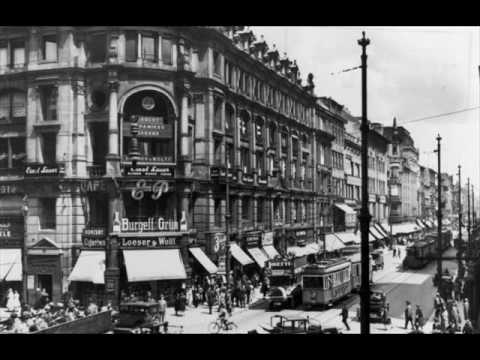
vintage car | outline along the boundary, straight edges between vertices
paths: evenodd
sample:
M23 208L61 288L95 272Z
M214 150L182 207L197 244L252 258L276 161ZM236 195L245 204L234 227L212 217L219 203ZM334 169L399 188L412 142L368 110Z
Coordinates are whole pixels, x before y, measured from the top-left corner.
M126 302L119 305L119 312L114 322L114 333L159 333L161 324L158 320L157 317L159 310L159 304L156 302Z
M383 269L384 267L384 257L383 250L381 249L377 249L373 251L372 250L371 254L373 262L373 270Z
M291 317L280 315L275 315L271 317L269 326L261 326L262 329L268 333L273 334L316 334L339 333L338 328L327 328L323 329L318 323L314 324L312 320L310 320L308 316L306 317Z
M391 319L388 316L389 305L386 301L387 299L385 293L381 291L372 291L370 295L370 322L384 322L384 312L387 308L387 323L391 323ZM357 318L360 319L360 306L357 310Z

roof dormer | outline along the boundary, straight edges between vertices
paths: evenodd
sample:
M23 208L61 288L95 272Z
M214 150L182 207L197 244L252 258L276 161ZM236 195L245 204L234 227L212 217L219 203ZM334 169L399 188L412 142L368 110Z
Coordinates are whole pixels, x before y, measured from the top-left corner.
M289 71L290 61L287 56L286 52L284 52L283 56L280 60L280 70L282 75L287 76Z
M263 61L264 55L267 49L267 45L264 39L264 35L261 35L259 40L254 42L253 44L255 53L258 60Z
M272 49L268 50L267 53L268 63L271 68L276 70L276 66L278 62L279 56L279 54L275 44L273 44Z

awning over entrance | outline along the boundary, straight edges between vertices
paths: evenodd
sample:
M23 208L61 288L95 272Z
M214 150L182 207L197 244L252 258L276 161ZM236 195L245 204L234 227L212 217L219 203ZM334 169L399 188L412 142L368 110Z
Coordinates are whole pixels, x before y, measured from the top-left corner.
M375 226L371 226L370 229L370 234L374 236L377 240L381 240L385 238L386 236L378 230L377 229Z
M280 256L280 255L277 251L273 245L268 245L263 247L263 250L269 258L269 259L273 259L278 256Z
M301 257L310 254L309 249L308 251L307 247L291 246L292 247L287 247L287 253L291 253L296 257Z
M22 260L21 249L0 249L0 281L22 281Z
M331 252L344 248L345 246L341 240L334 234L325 234L325 242L326 250L327 252ZM323 241L320 241L319 245L320 247L320 251L323 251Z
M211 274L217 273L218 269L216 265L210 260L207 255L203 252L201 248L189 248L189 250L192 254L205 269L206 270Z
M247 250L251 256L252 256L255 261L260 267L260 268L264 268L265 264L265 262L269 260L268 258L260 248L255 247L253 248L247 248Z
M90 282L96 284L104 284L105 260L105 251L91 251L85 250L81 252L79 257L68 279L70 281L75 281Z
M388 223L384 222L382 223L378 223L374 225L374 226L378 231L380 234L384 234L385 237L389 237L389 232L390 226Z
M423 220L417 219L416 220L416 224L422 229L426 229L428 227L421 221Z
M393 235L402 234L408 234L421 230L419 226L415 223L405 223L401 224L394 224L392 227L392 233Z
M239 246L235 243L231 243L230 246L230 250L233 257L243 266L254 263L254 262Z
M356 215L356 211L349 206L345 204L335 203L334 206L341 210L347 214Z
M186 273L181 255L179 249L153 249L151 250L123 250L127 275L129 282L151 281L162 280L169 280L186 279Z
M340 239L343 244L356 244L360 243L360 232L356 232L358 233L356 234L352 232L336 232L334 235L339 239Z

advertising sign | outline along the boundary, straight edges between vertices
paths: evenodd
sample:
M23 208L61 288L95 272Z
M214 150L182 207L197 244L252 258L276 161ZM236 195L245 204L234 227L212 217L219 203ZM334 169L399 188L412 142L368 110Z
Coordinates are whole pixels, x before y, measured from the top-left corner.
M173 247L177 245L176 241L176 237L153 237L143 238L127 237L125 238L120 238L120 247L124 249L133 249L137 248L138 249L151 248L153 249L158 248L169 247Z
M137 165L136 167L130 166L125 166L123 169L123 175L126 176L150 177L154 177L173 178L174 176L174 168L170 167L151 165L147 165L139 166Z
M25 168L25 176L28 177L46 177L59 176L60 174L60 167L56 166L46 165L41 164L38 164L34 165L27 165Z
M224 177L226 176L226 172L225 168L219 167L211 167L210 170L210 177L213 178Z
M254 231L250 232L246 232L244 236L244 237L247 247L256 247L260 246L262 238L262 233L259 231Z
M161 217L156 218L154 217L150 217L144 221L133 221L126 218L122 218L120 222L120 232L138 232L142 233L147 232L173 232L184 231L187 229L181 229L179 221L170 220L166 220Z
M1 218L0 216L0 247L21 247L24 235L24 230L23 217L7 217Z
M105 228L99 227L92 227L84 229L82 236L82 244L84 248L95 249L104 249L106 245L106 232Z
M5 194L16 194L22 191L19 189L19 185L15 184L0 184L0 194L4 195Z
M273 245L273 232L265 232L264 234L263 232L262 245L263 246L269 246Z

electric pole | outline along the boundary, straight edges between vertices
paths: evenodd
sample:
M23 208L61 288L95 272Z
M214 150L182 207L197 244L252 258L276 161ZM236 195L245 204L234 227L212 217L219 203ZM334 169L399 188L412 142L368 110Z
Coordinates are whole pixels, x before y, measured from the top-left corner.
M362 177L362 205L360 214L361 240L361 312L361 334L370 334L370 300L369 277L369 226L371 218L368 206L368 136L369 128L367 120L367 60L366 47L370 44L370 40L365 37L365 32L362 32L363 38L357 41L362 48L362 53L361 57L362 65L362 110L361 133L362 142L361 147Z
M438 174L437 195L438 199L437 200L438 207L437 212L437 248L437 269L438 285L438 289L441 289L442 271L442 218L442 197L441 190L442 186L441 165L441 148L440 141L442 139L438 133L437 139L437 150L434 151L437 152L438 168Z

